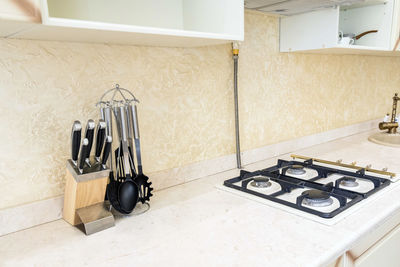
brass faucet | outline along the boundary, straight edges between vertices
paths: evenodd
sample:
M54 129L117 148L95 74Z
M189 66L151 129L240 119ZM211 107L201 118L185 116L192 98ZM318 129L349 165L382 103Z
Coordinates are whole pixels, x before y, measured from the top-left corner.
M400 97L398 97L398 93L395 93L394 97L393 98L392 112L391 121L389 122L380 122L379 125L379 129L382 130L388 130L388 133L391 134L395 134L397 131L398 125L399 127L398 122L394 121L396 120L397 107L397 103L400 99Z

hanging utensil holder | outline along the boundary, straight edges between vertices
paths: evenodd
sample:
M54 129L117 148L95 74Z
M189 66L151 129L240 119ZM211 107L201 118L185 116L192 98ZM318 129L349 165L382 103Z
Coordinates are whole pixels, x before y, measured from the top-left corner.
M134 208L139 199L142 204L150 198L153 189L148 181L148 177L143 175L141 171L141 161L138 159L138 170L135 167L134 157L138 132L137 125L135 126L131 118L129 107L133 107L136 111L136 105L139 101L130 90L122 88L117 83L114 88L107 90L101 97L96 106L100 107L100 117L106 120L107 128L107 135L112 136L113 144L113 149L108 161L108 165L111 169L110 176L110 181L107 187L107 198L110 202L115 210L123 214L130 214L132 210L124 210L121 204L120 186L126 182L126 176L133 177L133 181L136 185L136 177L141 176L140 182L145 186L148 193L145 197L142 189L139 193L139 198L136 203L132 203ZM136 148L136 157L140 160L140 153L138 154ZM137 172L140 169L140 173ZM114 135L113 128L115 132Z
M117 83L114 88L108 90L102 95L100 99L96 104L97 107L100 107L100 117L105 120L107 125L106 129L106 135L113 137L113 143L112 147L120 147L120 141L122 137L115 138L113 131L113 123L116 127L118 134L121 132L120 125L118 121L116 111L120 106L124 106L130 103L136 104L141 102L134 96L134 94L127 89L121 87ZM117 158L114 159L114 155L112 152L108 160L108 165L113 172L117 171L113 163Z

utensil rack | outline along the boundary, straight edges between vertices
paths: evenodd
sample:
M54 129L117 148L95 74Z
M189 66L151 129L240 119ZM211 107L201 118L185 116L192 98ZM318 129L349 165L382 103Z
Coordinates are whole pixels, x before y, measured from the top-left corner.
M130 214L133 210L138 202L144 204L150 200L152 188L148 177L143 174L142 167L139 129L137 111L137 104L140 102L130 90L122 88L117 83L114 88L107 90L101 97L95 106L100 107L101 118L106 122L106 136L111 136L113 141L111 152L107 164L111 170L109 183L107 186L107 198L115 210L123 214ZM122 191L124 185L126 189L127 185L132 188L129 190ZM123 195L121 192L130 192Z
M117 125L118 131L116 132L120 132L120 127L118 124L117 114L115 113L115 109L121 106L126 106L124 105L131 104L135 105L141 103L130 90L123 88L118 84L116 84L115 87L108 90L101 96L100 100L96 103L96 107L100 107L101 118L107 122L107 135L112 136L113 143L112 148L120 145L121 136L118 133L118 138L114 138L114 134L112 128L112 122L107 121L104 111L105 108L111 108L112 113L115 121ZM108 165L112 170L116 171L116 168L113 163L113 157L115 156L111 153L108 161ZM109 120L113 120L110 117Z

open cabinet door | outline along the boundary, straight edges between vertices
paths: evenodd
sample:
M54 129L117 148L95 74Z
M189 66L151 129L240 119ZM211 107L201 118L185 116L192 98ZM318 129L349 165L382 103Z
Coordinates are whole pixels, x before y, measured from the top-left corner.
M281 18L280 21L280 51L282 52L299 51L335 47L337 44L338 36L339 14L339 7L329 9L310 12Z

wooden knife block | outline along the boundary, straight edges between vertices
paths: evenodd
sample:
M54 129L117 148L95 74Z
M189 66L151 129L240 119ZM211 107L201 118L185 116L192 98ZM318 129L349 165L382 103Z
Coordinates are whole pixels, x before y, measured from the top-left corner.
M110 169L102 170L99 165L84 170L83 174L80 174L78 169L74 165L70 159L67 162L65 194L64 198L63 219L72 225L76 225L82 223L75 210L85 207L104 201Z

